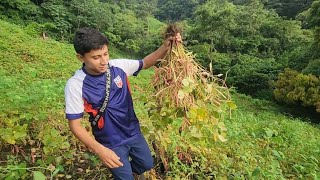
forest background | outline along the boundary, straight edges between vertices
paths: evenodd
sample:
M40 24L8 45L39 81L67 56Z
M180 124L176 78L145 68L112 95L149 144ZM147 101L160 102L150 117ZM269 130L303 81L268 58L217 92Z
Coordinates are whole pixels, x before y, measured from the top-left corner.
M0 179L55 178L70 178L109 177L108 173L92 153L75 140L66 127L66 122L63 115L63 88L66 80L79 65L75 59L71 43L74 32L78 27L89 26L94 27L106 34L111 43L112 57L140 58L155 50L163 41L162 33L167 24L175 22L181 26L185 47L196 55L197 62L209 70L212 65L213 74L222 74L232 92L238 108L232 118L225 122L228 129L228 143L213 143L214 150L193 147L191 142L182 154L193 161L187 163L176 157L174 148L165 146L167 154L165 158L170 160L170 171L165 173L159 168L148 176L156 178L187 178L191 179L212 178L281 178L305 178L316 179L320 177L319 121L320 99L320 0L298 0L125 0L72 0L68 1L56 0L1 0L0 5L0 34L1 79L0 146L1 150L0 163ZM134 93L137 103L138 114L144 123L143 129L147 137L154 137L157 132L154 124L148 121L148 115L143 113L144 103L148 101L147 93ZM133 84L143 89L149 89L148 83L153 72L148 71L137 80L133 79ZM178 137L164 133L157 136L166 139L168 146ZM194 134L195 140L202 138Z

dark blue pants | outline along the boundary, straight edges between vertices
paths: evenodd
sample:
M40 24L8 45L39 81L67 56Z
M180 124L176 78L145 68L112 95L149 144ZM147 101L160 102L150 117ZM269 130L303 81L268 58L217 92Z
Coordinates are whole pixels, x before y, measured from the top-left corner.
M132 141L120 146L113 149L112 149L120 158L120 160L123 164L123 166L118 168L111 168L110 170L112 173L115 180L133 180L133 173L140 174L141 174L153 168L153 158L147 143L143 135L139 135L136 139ZM128 160L130 156L131 160Z

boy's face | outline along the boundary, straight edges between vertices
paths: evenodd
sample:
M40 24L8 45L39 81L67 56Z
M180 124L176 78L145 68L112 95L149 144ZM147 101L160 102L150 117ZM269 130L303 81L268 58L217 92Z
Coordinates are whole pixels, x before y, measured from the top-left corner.
M108 66L106 66L109 60L109 54L107 45L105 45L100 49L92 50L89 52L84 54L83 56L79 54L77 54L78 59L85 64L85 67L84 67L87 72L92 75L98 75L105 72L107 67Z

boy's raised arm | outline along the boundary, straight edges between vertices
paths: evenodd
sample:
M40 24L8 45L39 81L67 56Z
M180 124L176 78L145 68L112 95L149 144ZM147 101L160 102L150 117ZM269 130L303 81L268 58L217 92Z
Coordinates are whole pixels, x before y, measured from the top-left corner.
M146 69L156 64L158 60L164 57L167 52L170 48L171 42L173 41L182 42L181 36L180 33L177 33L175 37L169 37L157 50L146 56L143 60L144 64L143 65L143 69Z

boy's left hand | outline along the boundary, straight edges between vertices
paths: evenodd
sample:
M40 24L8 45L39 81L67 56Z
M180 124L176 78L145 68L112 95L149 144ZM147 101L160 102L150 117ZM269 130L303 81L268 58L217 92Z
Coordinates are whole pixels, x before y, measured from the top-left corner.
M172 42L175 42L182 43L182 38L180 33L177 33L173 38L173 36L166 39L165 43L163 44L165 45L167 50L169 50Z

